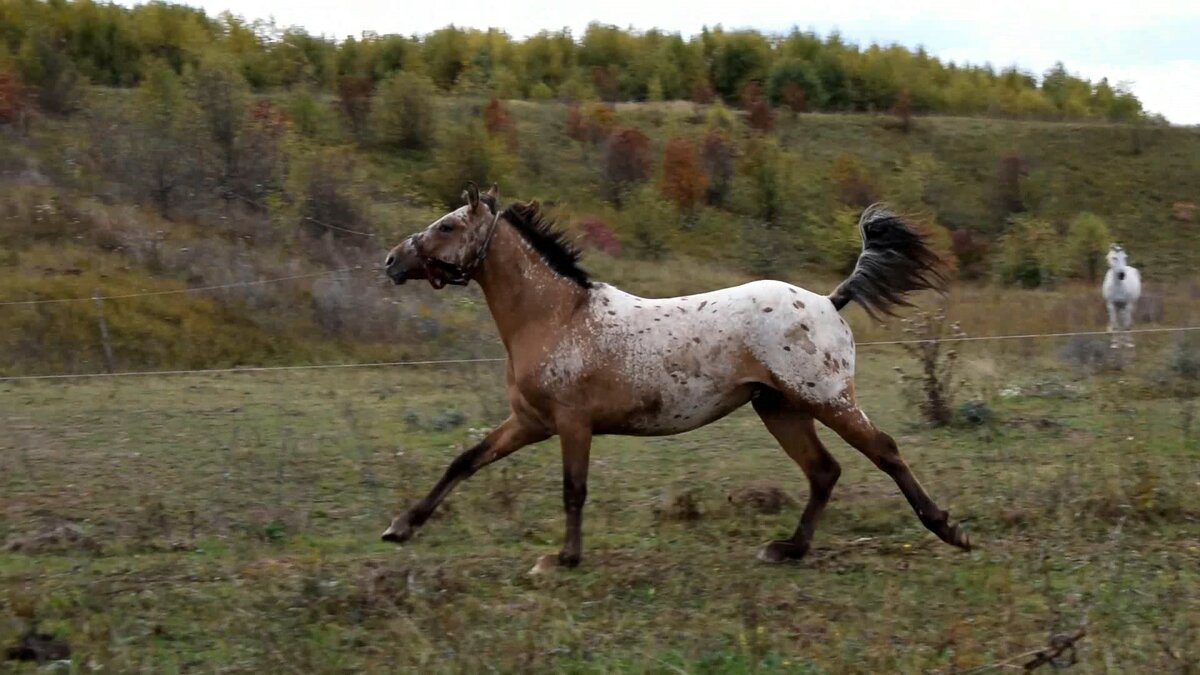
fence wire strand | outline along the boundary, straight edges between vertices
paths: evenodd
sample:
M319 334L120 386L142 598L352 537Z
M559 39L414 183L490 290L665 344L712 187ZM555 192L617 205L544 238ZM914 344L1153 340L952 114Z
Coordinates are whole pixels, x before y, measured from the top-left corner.
M297 365L283 366L255 366L223 368L104 372L11 376L0 376L0 382L139 377L235 374L371 368L466 365L505 362L507 357L487 357L481 358L446 359ZM985 336L968 336L952 338L869 341L856 343L856 348L916 344L939 341L946 342L999 341L1005 340L1054 338L1108 335L1108 331L1078 331L1068 332ZM1127 332L1142 334L1200 331L1200 325L1172 327L1135 329Z

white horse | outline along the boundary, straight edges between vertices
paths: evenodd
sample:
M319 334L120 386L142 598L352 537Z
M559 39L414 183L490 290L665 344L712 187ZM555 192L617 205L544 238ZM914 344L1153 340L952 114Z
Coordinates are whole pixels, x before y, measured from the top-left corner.
M1120 245L1113 243L1107 255L1107 260L1109 267L1102 285L1102 293L1106 303L1109 317L1108 329L1111 335L1110 347L1115 349L1123 346L1129 348L1134 346L1130 331L1133 313L1141 293L1141 282L1138 270L1127 265L1127 254Z

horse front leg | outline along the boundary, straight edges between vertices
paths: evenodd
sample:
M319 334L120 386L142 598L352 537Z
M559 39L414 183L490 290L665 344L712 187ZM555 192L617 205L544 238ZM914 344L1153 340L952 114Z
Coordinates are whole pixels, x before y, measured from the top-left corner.
M555 565L570 568L576 567L580 562L582 550L582 513L587 497L587 483L592 435L591 429L586 426L559 428L562 450L563 472L563 503L566 523L563 547L557 556L547 555L540 557L531 572L536 573L544 572Z
M1119 324L1118 311L1112 301L1106 303L1109 320L1108 327L1108 331L1110 339L1110 348L1115 348L1119 347Z
M386 541L402 543L410 539L418 528L423 525L455 486L485 466L509 455L527 445L544 440L550 436L547 432L523 423L513 414L481 441L455 458L448 467L441 478L424 498L415 503L403 514L395 517L381 538Z

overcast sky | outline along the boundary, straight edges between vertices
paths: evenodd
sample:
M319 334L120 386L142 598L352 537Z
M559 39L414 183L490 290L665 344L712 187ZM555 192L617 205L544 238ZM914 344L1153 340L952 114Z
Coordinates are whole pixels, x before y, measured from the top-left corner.
M939 58L1002 67L1014 64L1039 74L1061 59L1070 71L1094 80L1107 75L1112 83L1127 81L1149 111L1161 113L1175 124L1200 124L1200 1L1138 0L1134 2L1019 0L980 2L973 0L838 0L834 2L786 2L782 0L652 0L588 3L566 0L338 0L185 0L215 15L227 9L248 19L272 17L279 26L299 25L311 32L340 39L363 32L423 34L452 23L464 27L498 27L519 38L544 29L570 28L579 37L591 20L639 29L657 28L692 35L706 25L784 33L794 26L824 35L838 29L847 40L862 44L896 42L912 48L921 45Z

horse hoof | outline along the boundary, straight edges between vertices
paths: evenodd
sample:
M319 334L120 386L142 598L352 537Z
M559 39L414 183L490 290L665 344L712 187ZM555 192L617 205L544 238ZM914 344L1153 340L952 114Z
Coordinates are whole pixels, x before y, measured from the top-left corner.
M413 530L409 527L405 526L398 529L393 523L381 536L381 540L397 544L401 544L412 538Z
M548 554L539 557L534 566L527 572L531 576L538 576L546 574L552 571L559 563L558 555Z
M807 547L800 546L793 542L778 540L770 542L762 547L758 552L756 556L759 561L773 564L802 558L807 553Z
M951 539L949 543L965 551L970 551L972 547L969 536L963 528L958 524L954 524L951 529Z

